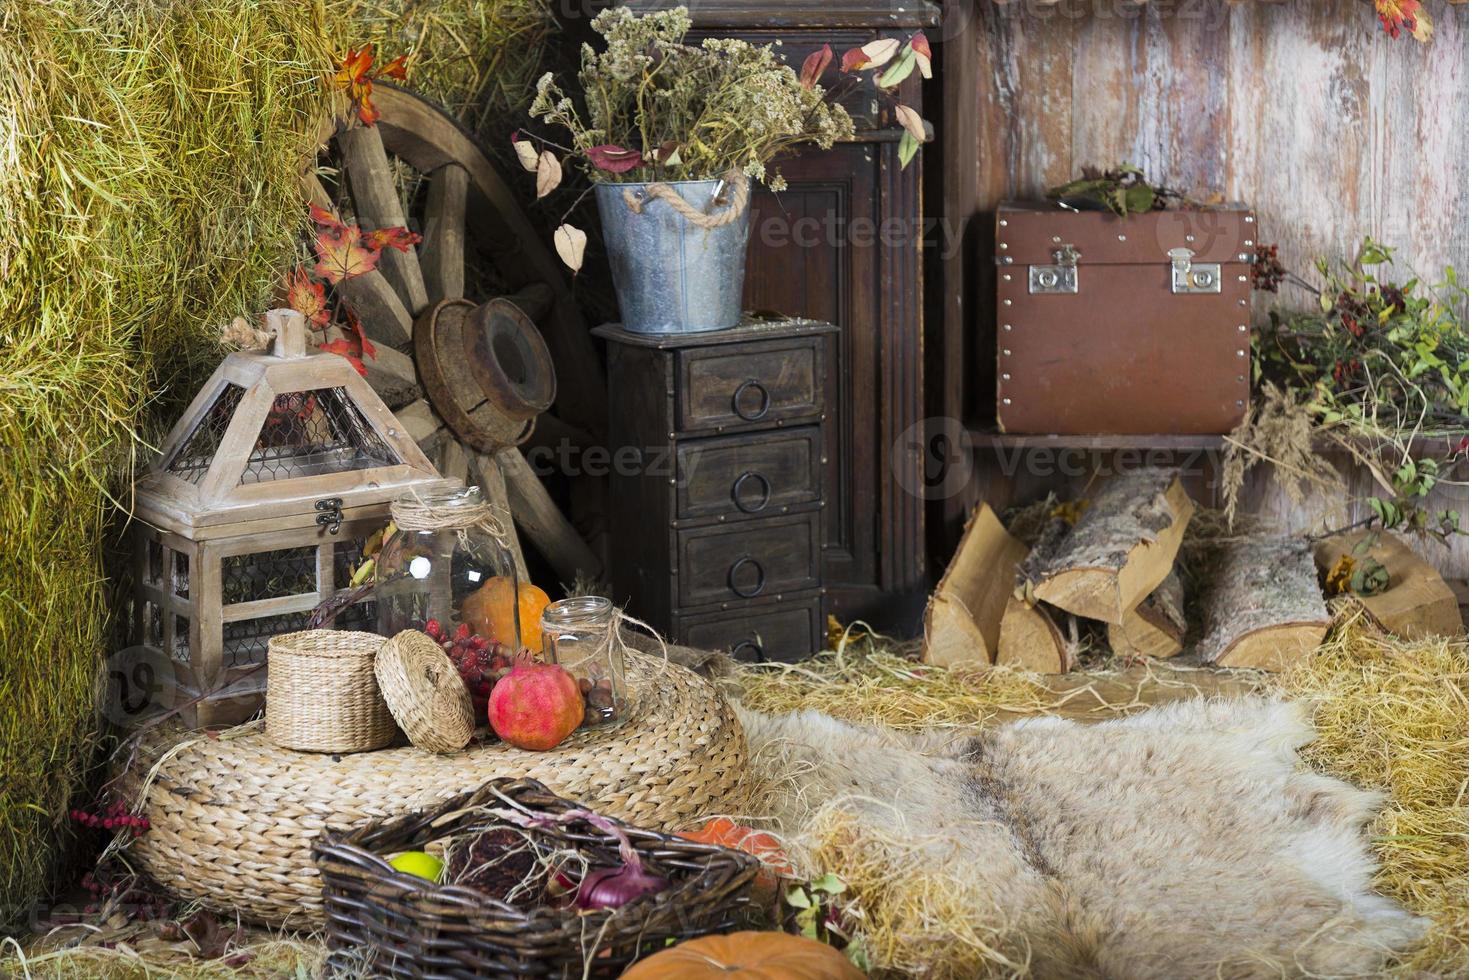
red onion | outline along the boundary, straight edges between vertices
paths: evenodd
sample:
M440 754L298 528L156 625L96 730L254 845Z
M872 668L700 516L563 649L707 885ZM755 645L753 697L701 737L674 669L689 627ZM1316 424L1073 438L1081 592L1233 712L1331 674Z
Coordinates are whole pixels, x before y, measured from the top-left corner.
M667 879L644 870L639 863L593 870L584 877L576 893L575 906L581 909L613 909L618 908L642 896L664 890L669 884Z
M521 826L545 826L555 823L565 824L580 819L618 840L622 864L614 867L596 869L585 874L574 896L574 906L585 910L618 908L644 895L660 892L670 886L668 879L644 870L640 857L626 833L610 819L590 811L578 809L565 812L556 817L528 817L511 812L504 815Z

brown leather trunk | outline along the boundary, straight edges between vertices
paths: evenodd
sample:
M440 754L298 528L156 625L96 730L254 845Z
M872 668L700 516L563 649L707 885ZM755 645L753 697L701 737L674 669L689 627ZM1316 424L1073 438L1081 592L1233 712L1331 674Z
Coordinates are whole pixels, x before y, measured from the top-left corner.
M1054 207L1005 204L997 211L998 315L998 421L1001 432L1033 434L1216 434L1229 432L1244 416L1250 393L1250 259L1254 250L1254 213L1242 207L1192 211L1160 211L1120 218L1108 212L1075 212Z

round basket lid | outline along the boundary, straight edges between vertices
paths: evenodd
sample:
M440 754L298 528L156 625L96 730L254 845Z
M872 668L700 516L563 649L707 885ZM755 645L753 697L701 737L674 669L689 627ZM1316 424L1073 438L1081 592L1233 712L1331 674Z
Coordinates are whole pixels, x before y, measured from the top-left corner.
M383 644L376 656L374 673L383 697L393 717L413 745L430 751L444 753L457 751L469 744L475 729L471 697L452 662L437 643L426 634L413 630L404 630Z

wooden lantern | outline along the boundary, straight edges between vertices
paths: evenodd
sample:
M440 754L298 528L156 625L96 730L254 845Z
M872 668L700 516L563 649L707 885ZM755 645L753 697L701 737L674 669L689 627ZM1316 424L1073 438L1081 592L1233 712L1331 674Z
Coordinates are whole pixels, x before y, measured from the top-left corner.
M241 721L259 709L265 679L262 664L270 636L301 629L316 605L347 588L366 539L388 523L390 502L412 488L442 483L437 472L400 423L345 357L307 352L304 317L292 310L273 310L266 317L275 334L271 351L231 353L199 392L163 444L160 456L136 487L136 584L131 618L135 644L160 652L177 676L176 696L187 700L204 694L187 716L198 725L214 726ZM373 629L374 612L370 598L344 609L333 625L343 629Z

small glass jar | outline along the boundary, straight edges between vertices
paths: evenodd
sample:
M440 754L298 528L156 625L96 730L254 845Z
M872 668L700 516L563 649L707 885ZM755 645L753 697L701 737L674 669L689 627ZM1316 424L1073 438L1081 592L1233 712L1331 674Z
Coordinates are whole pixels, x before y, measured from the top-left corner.
M425 632L441 643L470 689L477 719L484 721L490 690L497 678L507 672L524 646L522 637L537 633L535 620L522 624L522 609L532 588L518 581L513 555L499 537L498 527L476 488L448 482L401 497L391 508L396 529L384 541L376 559L373 598L376 603L377 632L390 637L407 628Z
M624 721L630 710L622 645L617 635L613 605L607 598L595 596L581 596L552 602L544 610L540 622L545 660L559 665L576 679L585 703L584 728Z

